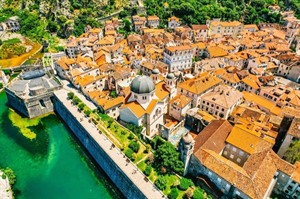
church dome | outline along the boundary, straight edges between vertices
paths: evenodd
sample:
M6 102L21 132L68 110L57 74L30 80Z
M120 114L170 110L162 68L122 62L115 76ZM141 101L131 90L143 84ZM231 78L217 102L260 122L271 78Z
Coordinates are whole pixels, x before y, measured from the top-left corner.
M192 136L188 133L186 134L182 137L184 143L189 144L193 142L193 140Z
M168 73L167 75L167 79L173 79L175 77L173 73Z
M152 70L152 74L159 74L160 73L158 69L157 68Z
M153 81L150 77L142 75L143 76L139 76L135 77L131 83L130 88L131 91L138 94L150 93L155 90L155 86Z

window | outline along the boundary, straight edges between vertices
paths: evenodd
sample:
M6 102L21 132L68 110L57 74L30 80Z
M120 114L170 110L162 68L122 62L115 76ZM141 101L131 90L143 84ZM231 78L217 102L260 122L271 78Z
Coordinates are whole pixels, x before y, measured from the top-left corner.
M230 158L233 159L234 157L233 153L232 155L231 153Z
M217 180L220 184L221 183L221 179L219 178L217 178Z
M208 174L210 176L213 174L209 171Z
M241 161L241 159L239 158L237 158L237 162L240 163Z
M244 153L245 152L241 151L240 150L239 155L244 155Z
M232 150L235 152L238 150L234 147L232 147Z
M226 155L228 154L227 151L224 151L223 154Z

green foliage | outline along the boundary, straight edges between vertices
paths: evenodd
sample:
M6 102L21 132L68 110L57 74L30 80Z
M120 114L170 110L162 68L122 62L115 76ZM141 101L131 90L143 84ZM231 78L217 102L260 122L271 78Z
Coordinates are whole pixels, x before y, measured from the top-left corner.
M153 149L157 149L157 147L166 142L165 141L165 140L159 136L157 136L153 138L151 142L151 145Z
M149 165L147 165L144 171L144 173L147 177L148 176L150 175L152 171L152 167Z
M8 167L6 167L6 168L2 170L5 175L6 176L8 177L10 185L13 186L16 182L16 177L12 169ZM3 179L3 174L2 177Z
M134 153L132 149L128 148L125 152L125 154L130 160L132 157L133 153Z
M141 133L143 129L143 127L141 126L137 126L133 124L127 123L129 124L127 124L124 126L135 134L137 135Z
M132 140L135 136L131 133L130 133L128 137L128 139Z
M80 102L78 105L78 109L81 111L84 109L85 105L84 103Z
M72 102L76 105L77 105L82 101L76 96L75 96L72 98Z
M74 95L74 93L73 92L69 92L67 95L69 99L73 99Z
M3 42L0 38L0 47L3 43Z
M167 182L166 178L163 176L159 176L155 182L155 184L157 187L158 188L161 190L164 190L166 188Z
M179 187L180 189L185 191L186 190L188 189L190 185L190 181L189 180L185 178L181 178L180 181Z
M131 148L136 154L138 152L140 148L140 144L136 142L132 141L131 141L128 147Z
M110 90L110 95L112 98L116 98L118 96L116 92L116 90L112 90L111 92Z
M144 2L149 15L157 14L160 18L162 23L165 25L167 24L167 19L173 15L180 17L183 23L192 24L205 24L207 19L220 18L227 21L238 20L243 21L247 24L249 23L270 22L272 23L281 21L281 15L276 13L271 13L268 8L269 5L273 5L275 3L272 1L254 0L224 0L220 1L210 0L188 0L184 1L176 0L169 0L165 1L155 0L145 0ZM293 8L299 10L299 7L297 7L297 2ZM163 4L167 1L168 5L166 8ZM291 1L296 2L297 0Z
M4 88L3 87L3 83L0 83L0 89Z
M179 197L179 192L177 188L172 188L170 193L168 194L168 198L171 199L177 199L178 195Z
M90 109L86 109L85 111L84 109L84 113L88 118L90 116L91 112L91 110Z
M198 188L194 190L193 195L193 199L204 199L204 191Z
M0 50L0 59L8 59L17 56L19 56L25 53L26 52L26 48L23 46L21 40L17 38L12 38L14 39L11 39L3 41Z
M175 147L169 142L165 142L164 144L160 145L157 149L155 153L155 162L158 166L166 168L169 172L172 171L173 171L179 174L182 174L184 169L184 163L180 160L179 153L177 152Z
M300 161L300 140L299 140L292 142L292 143L284 155L284 157L283 158L289 162L293 164L297 161Z

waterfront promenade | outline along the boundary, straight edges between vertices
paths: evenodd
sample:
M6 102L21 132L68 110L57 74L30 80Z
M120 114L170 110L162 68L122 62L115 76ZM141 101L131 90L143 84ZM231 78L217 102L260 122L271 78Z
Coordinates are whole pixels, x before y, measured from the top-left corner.
M3 173L4 172L0 171L0 198L3 199L12 199L13 197L11 189L8 178L7 177L4 179L2 179L2 175Z
M79 112L76 106L72 105L71 100L67 100L67 95L68 91L64 89L57 91L55 91L55 95L57 98L68 110L76 119L81 125L90 135L105 152L115 163L124 173L139 190L144 194L146 198L156 199L157 198L165 198L165 196L146 176L137 168L135 164L130 161L117 147L114 147L114 144L102 133L100 133L96 126L92 123L89 122L88 118L85 117L83 113Z

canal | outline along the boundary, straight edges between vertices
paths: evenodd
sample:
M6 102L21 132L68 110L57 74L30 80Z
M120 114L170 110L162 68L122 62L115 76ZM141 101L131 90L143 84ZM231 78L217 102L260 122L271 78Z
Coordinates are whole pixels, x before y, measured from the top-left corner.
M54 114L41 118L29 121L25 118L21 118L18 114L9 109L6 105L7 100L4 91L0 95L0 167L9 167L13 169L17 177L17 182L15 186L15 195L17 199L91 199L122 198L121 194L101 169L97 167L80 144L67 128Z

